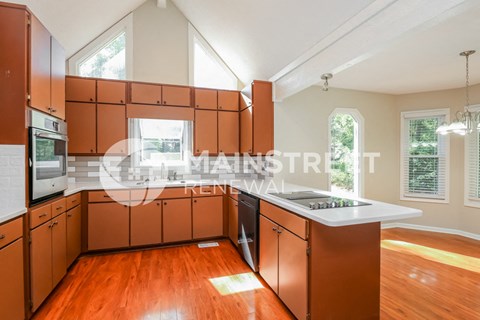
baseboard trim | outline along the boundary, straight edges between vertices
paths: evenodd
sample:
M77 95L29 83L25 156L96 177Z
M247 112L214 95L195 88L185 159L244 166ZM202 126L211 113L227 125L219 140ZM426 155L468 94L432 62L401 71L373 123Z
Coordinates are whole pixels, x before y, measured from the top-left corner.
M392 223L382 223L381 229L398 228L403 228L416 230L443 233L457 235L476 240L480 240L480 235L478 234L467 232L461 230L446 228L419 225L413 224L401 223Z

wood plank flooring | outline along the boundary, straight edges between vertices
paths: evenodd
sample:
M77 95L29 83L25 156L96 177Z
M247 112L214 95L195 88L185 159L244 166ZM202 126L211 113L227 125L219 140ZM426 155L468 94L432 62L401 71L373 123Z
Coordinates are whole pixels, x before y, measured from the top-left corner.
M220 241L220 247L199 249L196 245L83 257L77 262L57 288L35 315L35 320L72 319L176 319L292 319L293 317L266 284L258 278L263 287L233 294L225 294L226 290L243 290L235 280L239 277L253 278L249 268L242 260L228 241ZM382 230L381 293L381 319L480 319L480 242L456 236L401 229Z

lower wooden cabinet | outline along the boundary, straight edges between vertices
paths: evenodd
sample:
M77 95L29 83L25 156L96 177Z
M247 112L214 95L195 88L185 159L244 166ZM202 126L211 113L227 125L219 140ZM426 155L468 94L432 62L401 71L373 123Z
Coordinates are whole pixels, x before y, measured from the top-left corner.
M66 225L67 229L66 231L67 239L67 244L66 259L67 267L69 267L81 253L81 207L82 206L78 205L73 208L67 211L66 221Z
M191 198L186 198L184 199L178 199L164 200L162 204L163 214L163 239L165 243L172 242L192 240L192 209Z
M22 225L22 218L21 218L0 226L0 233L4 236L0 240L0 319L22 320L25 318L24 297L24 267L23 250Z
M60 281L66 273L66 221L65 212L49 221L32 230L31 235L30 260L32 311L36 310L54 288Z
M162 242L162 201L159 200L137 206L130 207L130 242L131 246L147 245L152 244L158 244Z
M106 203L88 203L88 250L95 250L128 247L129 245L129 235L130 231L129 222L129 205L113 202L108 202Z
M230 197L228 199L228 218L229 232L228 234L230 239L235 246L238 246L238 201Z
M307 319L308 283L308 258L307 254L308 242L300 238L286 229L261 215L260 218L260 251L259 272L262 277L277 294L294 315L298 319Z
M223 235L223 196L215 196L213 197L203 197L193 198L193 238L196 239L214 237Z

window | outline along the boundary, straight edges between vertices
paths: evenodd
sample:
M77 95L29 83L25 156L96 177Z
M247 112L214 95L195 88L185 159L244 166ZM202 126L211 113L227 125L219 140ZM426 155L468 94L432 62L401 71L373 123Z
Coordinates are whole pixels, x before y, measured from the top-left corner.
M437 127L444 122L448 122L449 109L441 109L437 110L416 112L402 112L401 137L401 199L406 200L441 202L448 202L448 157L449 141L447 137L435 133Z
M163 165L173 167L177 170L187 169L192 148L192 121L174 120L144 119L131 119L131 135L134 144L133 151L133 156L135 164L139 166L159 167Z
M131 79L132 69L132 54L133 50L132 27L132 16L130 14L98 37L74 55L68 60L69 70L69 74L89 77L93 77L113 79Z
M363 159L362 155L363 149L363 118L359 112L354 109L340 108L333 111L329 118L329 126L330 166L329 182L330 190L339 193L350 193L360 197L363 192L363 177L362 173Z
M190 44L189 48L190 62L190 83L192 86L201 87L236 90L238 89L238 79L197 31L189 23L189 32Z
M465 194L464 204L467 206L476 207L480 207L480 131L473 130L473 132L465 137L465 189L464 196ZM480 105L478 105L469 107L470 111L480 111Z

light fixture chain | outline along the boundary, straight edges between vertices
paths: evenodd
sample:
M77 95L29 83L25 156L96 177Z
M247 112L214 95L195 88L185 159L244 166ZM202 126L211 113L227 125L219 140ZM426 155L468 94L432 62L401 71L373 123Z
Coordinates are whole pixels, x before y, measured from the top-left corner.
M469 90L469 56L467 53L466 58L466 106L468 107L470 105Z

